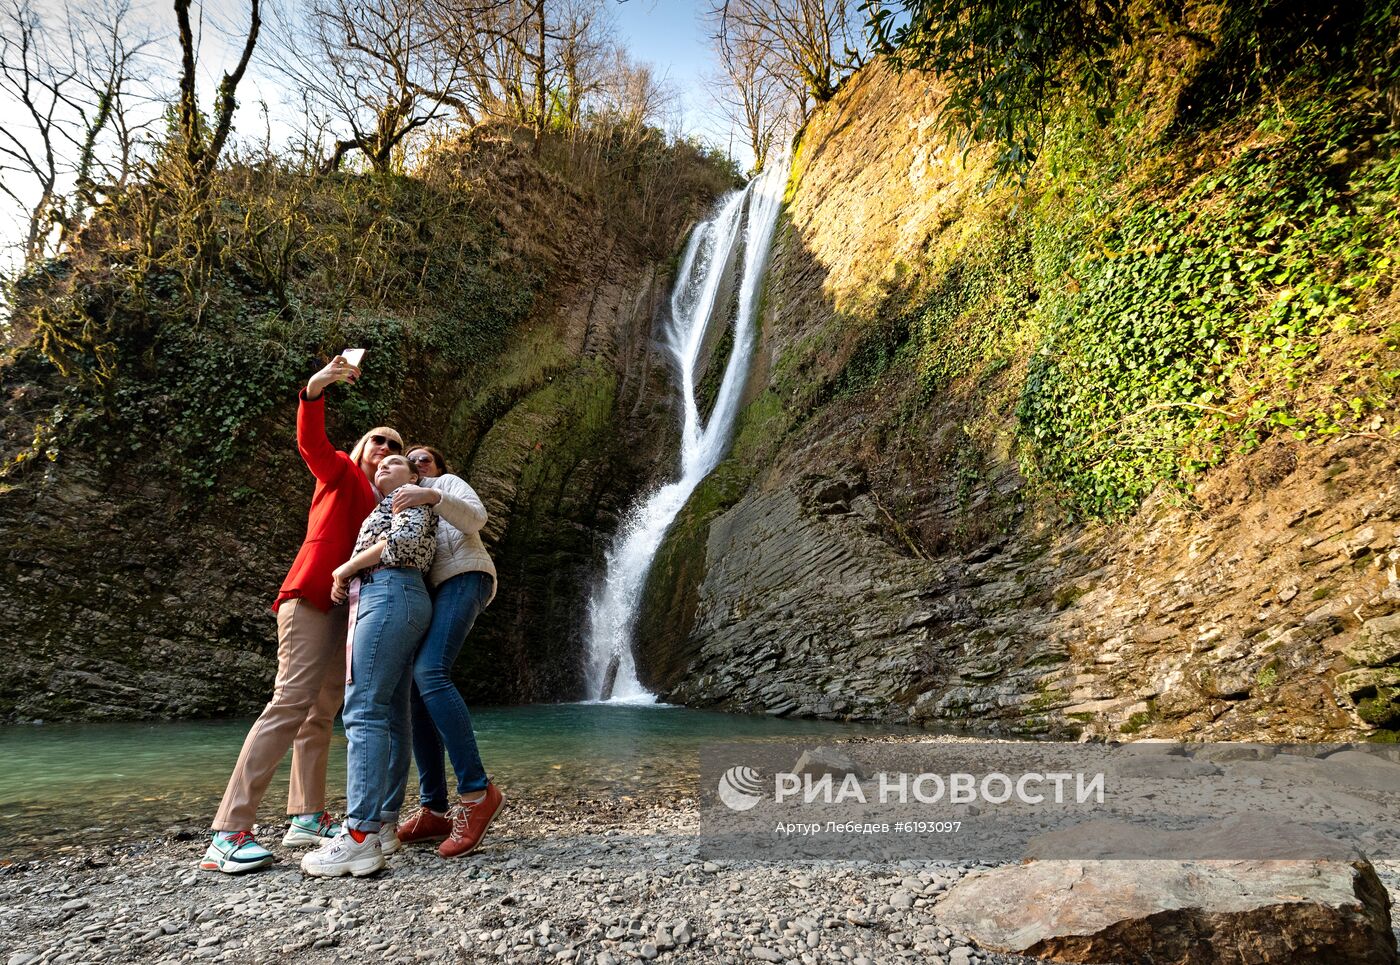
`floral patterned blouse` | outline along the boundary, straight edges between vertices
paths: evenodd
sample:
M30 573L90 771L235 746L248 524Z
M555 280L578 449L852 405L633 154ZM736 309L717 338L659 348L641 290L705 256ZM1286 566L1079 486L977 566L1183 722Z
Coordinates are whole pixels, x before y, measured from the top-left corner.
M355 575L366 581L371 574L387 567L408 567L427 572L431 567L435 555L438 514L431 505L414 506L398 514L392 513L392 492L384 496L362 524L354 548L355 555L382 540L387 540L387 544L378 564L360 571Z

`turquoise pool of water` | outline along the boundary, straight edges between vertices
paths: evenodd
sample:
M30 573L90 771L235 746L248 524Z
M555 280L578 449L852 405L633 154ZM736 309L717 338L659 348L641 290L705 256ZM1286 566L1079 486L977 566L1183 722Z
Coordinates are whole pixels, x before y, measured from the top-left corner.
M148 838L174 826L203 825L212 817L251 720L25 725L0 727L0 862ZM482 709L473 714L482 756L492 778L511 795L626 797L669 792L694 793L699 749L706 744L726 741L826 739L902 732L896 727L727 714L676 707L617 704L558 704ZM328 778L332 809L344 807L345 740L338 728L332 748ZM284 760L260 812L260 820L277 821L285 804L289 764ZM416 803L416 775L411 778L409 805Z

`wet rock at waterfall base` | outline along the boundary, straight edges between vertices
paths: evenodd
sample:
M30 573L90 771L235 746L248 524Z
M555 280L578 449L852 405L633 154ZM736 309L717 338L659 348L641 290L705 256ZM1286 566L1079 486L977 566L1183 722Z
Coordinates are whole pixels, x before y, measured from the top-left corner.
M937 907L938 922L990 949L1069 962L1151 961L1159 964L1209 962L1219 965L1385 965L1399 961L1391 926L1389 896L1369 862L1309 861L1038 861L971 875L953 887Z
M598 699L605 701L611 699L620 663L620 657L615 654L610 659L605 672L602 687Z

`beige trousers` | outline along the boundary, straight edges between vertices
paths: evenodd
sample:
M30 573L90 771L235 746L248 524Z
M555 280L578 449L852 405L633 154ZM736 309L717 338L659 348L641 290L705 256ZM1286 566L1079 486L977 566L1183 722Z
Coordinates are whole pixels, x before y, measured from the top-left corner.
M318 812L325 807L326 769L333 721L344 697L344 655L347 626L346 607L336 607L326 614L302 599L284 600L277 612L279 641L278 666L272 698L249 731L212 826L217 831L251 830L264 793L289 747L293 753L287 814Z

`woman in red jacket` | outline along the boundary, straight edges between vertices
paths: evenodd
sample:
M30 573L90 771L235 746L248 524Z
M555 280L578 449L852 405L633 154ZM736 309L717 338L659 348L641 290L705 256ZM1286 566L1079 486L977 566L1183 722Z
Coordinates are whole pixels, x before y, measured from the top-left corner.
M275 771L289 748L293 752L288 807L292 820L283 845L316 845L339 832L324 809L326 767L333 720L343 700L347 609L331 604L332 571L350 557L360 525L381 498L372 481L381 458L404 449L400 435L389 427L377 427L364 435L349 454L336 450L326 436L323 391L334 382L354 383L361 371L339 356L310 378L300 397L297 428L298 449L316 480L305 539L273 605L278 624L278 666L272 698L248 734L212 826L215 834L200 867L235 874L266 867L274 856L254 839L252 830L257 808Z

